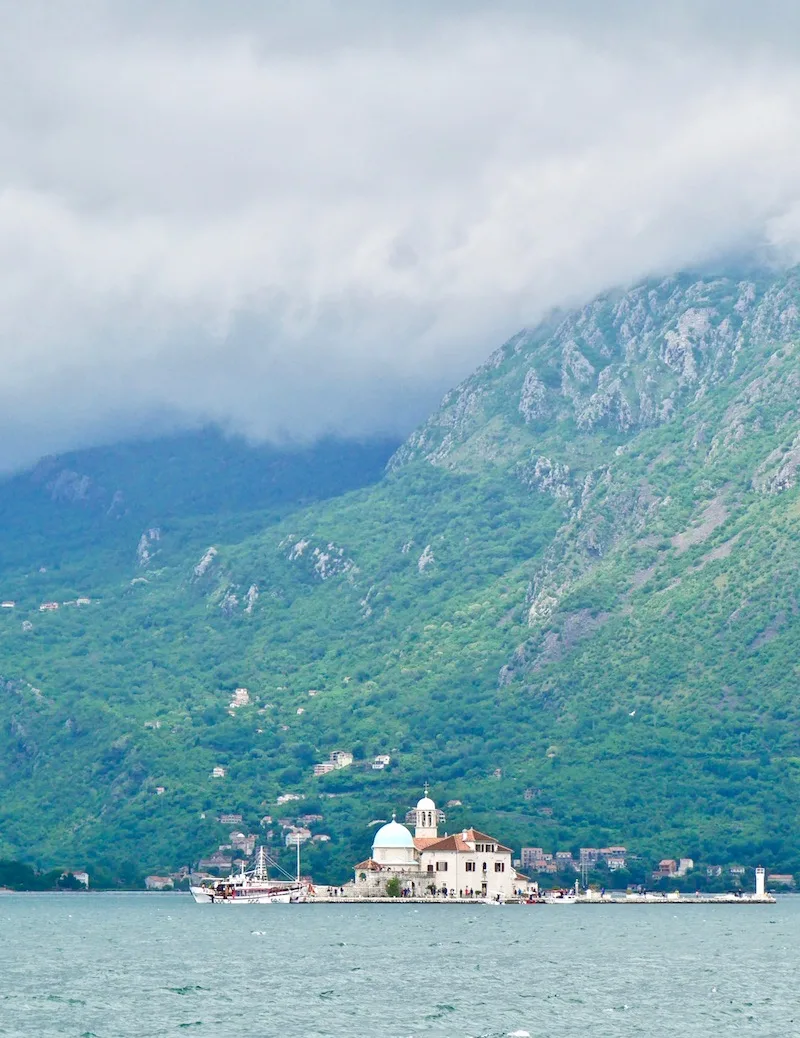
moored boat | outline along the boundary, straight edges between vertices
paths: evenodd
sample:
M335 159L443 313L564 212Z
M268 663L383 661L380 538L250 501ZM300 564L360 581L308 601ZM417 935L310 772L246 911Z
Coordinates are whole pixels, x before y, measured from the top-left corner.
M267 866L269 861L264 847L259 847L253 868L246 871L243 865L240 872L218 880L196 885L191 885L190 889L195 902L202 904L283 904L304 902L314 893L311 884L301 880L299 868L299 846L297 874L295 878L288 876L284 882L270 879ZM283 872L275 862L270 862L274 867Z
M543 899L544 903L550 905L571 905L577 903L577 895L572 891L567 892L561 892L550 894L546 894Z

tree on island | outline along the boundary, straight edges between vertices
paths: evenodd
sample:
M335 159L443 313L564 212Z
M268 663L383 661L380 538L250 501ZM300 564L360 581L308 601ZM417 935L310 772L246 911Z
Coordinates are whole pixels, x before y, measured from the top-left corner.
M79 880L75 876L73 873L67 873L59 877L57 884L58 889L67 890L82 890L86 889L84 884Z

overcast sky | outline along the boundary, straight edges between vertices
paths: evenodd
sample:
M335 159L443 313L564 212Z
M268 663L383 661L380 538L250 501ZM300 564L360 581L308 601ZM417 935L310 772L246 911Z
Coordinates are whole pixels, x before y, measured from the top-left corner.
M326 433L405 432L503 339L553 307L582 301L606 287L737 253L788 263L800 256L800 92L800 6L793 1L636 3L379 0L65 0L0 2L0 468L26 463L42 453L142 432L211 421L254 438L310 438Z

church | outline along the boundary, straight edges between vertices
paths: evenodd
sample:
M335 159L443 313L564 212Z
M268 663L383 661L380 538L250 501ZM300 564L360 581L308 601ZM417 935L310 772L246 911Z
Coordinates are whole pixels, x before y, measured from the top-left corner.
M429 796L426 785L425 794L407 818L414 825L414 833L395 819L377 829L374 837L371 857L355 866L354 873L355 892L363 896L383 896L389 879L397 876L402 888L412 896L420 896L447 891L448 896L511 897L528 886L528 879L517 873L512 864L512 851L490 836L473 829L466 829L458 833L439 835L438 827L445 817Z

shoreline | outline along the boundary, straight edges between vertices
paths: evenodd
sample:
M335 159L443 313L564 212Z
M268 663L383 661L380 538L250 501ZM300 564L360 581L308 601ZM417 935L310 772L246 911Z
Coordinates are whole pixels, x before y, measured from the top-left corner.
M317 895L296 904L399 904L432 905L452 904L478 906L563 907L573 905L773 905L786 898L800 896L799 891L785 891L759 898L751 894L739 896L732 894L703 894L625 895L585 896L528 901L522 898L510 898L500 902L477 898L441 897L386 897ZM96 889L92 890L16 890L5 888L0 890L0 896L111 896L124 895L192 898L188 890Z

